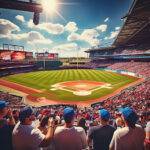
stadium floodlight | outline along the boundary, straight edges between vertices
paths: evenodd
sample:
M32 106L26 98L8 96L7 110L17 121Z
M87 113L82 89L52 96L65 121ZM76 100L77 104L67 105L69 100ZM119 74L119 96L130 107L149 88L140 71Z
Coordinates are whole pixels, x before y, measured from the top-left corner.
M34 13L33 18L33 22L36 26L39 22L39 17L40 15L38 14L42 13L43 9L42 5L37 3L33 2L33 0L29 0L28 2L26 1L12 0L14 1L10 0L0 0L0 8L8 9L12 9L24 11L32 12Z
M40 24L39 23L40 14L36 12L34 12L33 19L33 23L36 25Z

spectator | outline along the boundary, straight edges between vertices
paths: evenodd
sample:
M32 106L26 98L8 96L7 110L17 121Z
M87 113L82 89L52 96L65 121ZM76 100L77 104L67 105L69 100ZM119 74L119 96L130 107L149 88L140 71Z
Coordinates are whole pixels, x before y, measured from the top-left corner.
M137 120L138 122L138 117L136 113L129 107L127 107L121 110L122 114L122 117L125 123L125 127L120 129L117 129L114 133L112 140L110 144L110 150L142 150L144 149L144 145L145 133L141 126L137 125L136 124Z
M88 135L88 142L89 146L90 144L93 140L93 149L96 150L107 150L109 149L109 145L112 138L113 134L115 130L116 129L108 124L110 117L110 113L105 109L101 109L99 112L100 118L100 122L101 124L97 126L90 128Z
M78 126L83 128L85 131L85 133L87 133L87 129L88 129L86 125L86 120L83 118L81 118L78 122Z
M63 116L65 121L65 125L64 126L60 126L56 128L54 136L54 141L56 150L79 150L86 149L87 147L86 135L84 129L80 127L75 127L74 124L75 113L73 109L73 108L68 107L64 109Z
M32 108L28 107L24 107L20 112L19 117L20 122L17 123L13 131L13 144L14 150L35 150L40 148L38 147L47 147L49 144L53 136L53 133L54 127L52 119L51 121L49 120L48 126L48 130L46 135L42 134L42 133L39 129L35 128L31 125L35 118Z
M3 150L12 150L12 133L15 123L11 110L6 106L9 104L4 101L0 101L0 148Z
M9 104L4 101L0 101L0 148L2 148L4 150L12 150L12 133L15 123L11 110L6 106Z
M19 111L17 110L13 110L12 114L13 113L14 120L15 118L15 122L16 124L19 120Z
M146 134L145 143L145 150L149 150L150 148L150 121L149 121L146 126L145 130Z
M48 116L44 116L41 120L40 124L38 128L44 135L46 135L48 130L47 128L48 124L49 117Z

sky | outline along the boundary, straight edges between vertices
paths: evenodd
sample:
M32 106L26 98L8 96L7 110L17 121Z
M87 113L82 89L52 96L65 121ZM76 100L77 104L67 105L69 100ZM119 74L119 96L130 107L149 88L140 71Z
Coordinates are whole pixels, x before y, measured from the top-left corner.
M126 15L133 1L134 0L45 0L47 2L43 12L40 15L40 20L38 25L33 25L33 13L29 12L25 12L16 10L4 9L0 8L0 49L4 43L24 46L25 51L40 52L46 52L44 51L59 53L59 57L64 57L81 56L86 57L87 55L84 51L90 48L94 48L101 47L110 46L113 42L117 36L124 22L121 18ZM55 1L55 3L52 6L50 1ZM41 2L43 0L37 0L37 2ZM52 7L57 6L57 9ZM24 1L29 1L27 0L21 0Z

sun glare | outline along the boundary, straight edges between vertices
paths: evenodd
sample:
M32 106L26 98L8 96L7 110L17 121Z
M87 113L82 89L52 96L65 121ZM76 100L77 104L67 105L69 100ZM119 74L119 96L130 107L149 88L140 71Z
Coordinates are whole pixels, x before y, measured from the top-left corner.
M46 13L51 14L55 12L56 12L58 4L57 6L57 0L42 0L42 3L43 9Z
M43 11L46 17L50 16L53 17L54 15L55 14L59 16L60 18L66 22L66 20L60 12L59 13L58 7L65 5L76 5L79 3L71 2L61 2L58 0L41 0L42 8L43 6Z

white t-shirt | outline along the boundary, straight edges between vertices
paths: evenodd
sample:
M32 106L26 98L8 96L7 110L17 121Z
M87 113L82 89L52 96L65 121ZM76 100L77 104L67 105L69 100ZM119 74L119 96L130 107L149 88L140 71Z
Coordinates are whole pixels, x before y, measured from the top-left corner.
M146 132L150 132L150 121L149 121L146 126L145 130Z
M141 126L137 125L135 126L137 127L133 128L126 127L119 129L118 129L115 131L109 147L110 147L111 150L142 150L144 147L143 142L144 144L145 134L144 130Z
M28 125L21 125L20 122L18 122L15 127L13 131L12 138L14 150L38 150L39 148L40 143L44 140L45 136L39 129L32 127L34 126Z
M71 128L67 128L63 126L60 126L56 128L54 135L54 139L55 149L58 150L81 150L87 148L86 134L85 133L84 129L81 127L75 127L75 126Z

